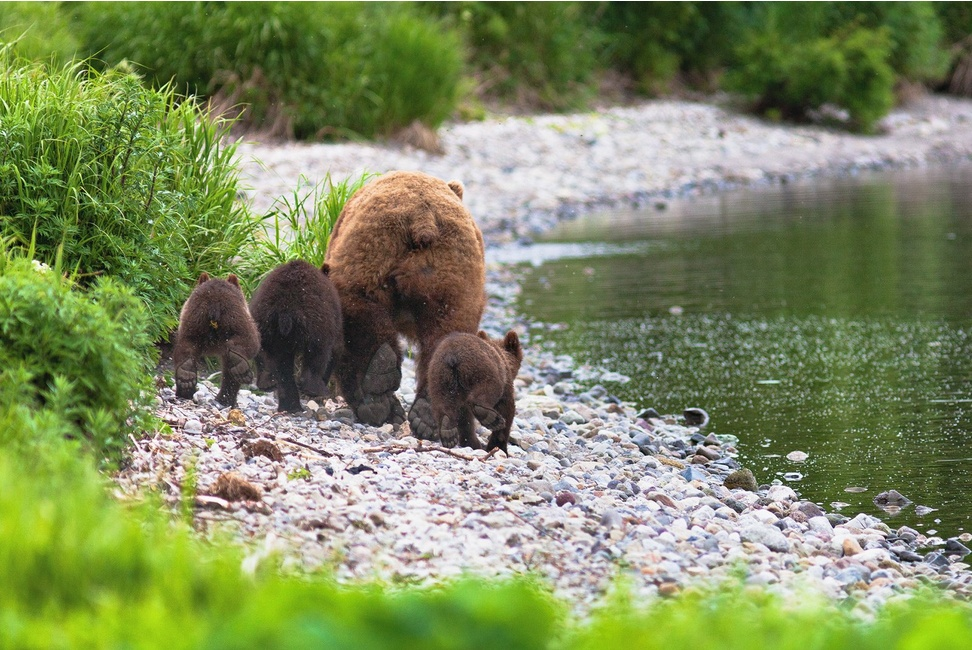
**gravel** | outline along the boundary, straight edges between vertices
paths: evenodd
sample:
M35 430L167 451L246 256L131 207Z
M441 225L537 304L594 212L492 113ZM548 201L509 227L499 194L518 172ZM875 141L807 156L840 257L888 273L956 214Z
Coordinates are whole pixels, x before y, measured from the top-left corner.
M309 402L303 414L277 414L274 396L241 390L237 410L218 407L214 383L203 381L193 400L177 400L171 387L159 389L158 413L172 431L146 433L130 450L130 463L115 477L121 498L138 499L154 489L175 507L189 466L197 476L195 525L203 536L225 530L249 550L243 568L251 572L270 555L279 555L286 570L311 571L325 566L342 582L376 579L393 584L431 583L467 574L487 576L536 575L579 612L588 611L623 574L638 597L669 595L696 584L745 575L745 581L796 599L810 590L850 604L863 615L871 615L885 602L929 581L965 597L972 591L972 573L964 561L972 535L945 540L905 527L894 529L863 512L852 518L824 511L784 485L754 485L740 470L732 437L707 435L700 408L672 416L636 410L593 383L610 368L581 374L571 358L528 346L517 382L517 408L508 457L462 448L448 450L411 438L406 427L355 425L342 401ZM411 168L465 183L465 199L491 246L519 240L594 206L653 203L674 196L868 169L944 164L972 158L972 101L927 97L886 117L882 136L862 137L817 128L772 125L707 104L665 101L575 115L505 118L441 128L444 156L382 144L242 144L247 199L260 211L294 190L302 175L311 181ZM515 267L489 263L484 329L496 336L513 326L525 337L527 329L513 309L519 286ZM407 358L400 393L407 407L414 396L414 366Z

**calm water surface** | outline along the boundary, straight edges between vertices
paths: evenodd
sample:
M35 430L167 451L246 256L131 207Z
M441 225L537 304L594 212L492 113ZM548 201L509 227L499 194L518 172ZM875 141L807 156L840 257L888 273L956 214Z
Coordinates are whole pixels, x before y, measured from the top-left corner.
M892 526L905 524L948 537L972 528L972 165L942 170L895 172L672 202L664 209L603 213L569 223L519 253L536 258L524 286L519 309L531 320L560 328L538 327L531 335L557 350L631 377L629 383L601 382L620 398L670 414L695 405L710 412L709 431L739 437L740 460L764 483L779 478L810 500L852 516L861 511L880 516ZM872 504L875 494L894 488L915 502L891 517ZM804 463L786 460L792 450L810 454ZM919 516L916 505L937 509Z

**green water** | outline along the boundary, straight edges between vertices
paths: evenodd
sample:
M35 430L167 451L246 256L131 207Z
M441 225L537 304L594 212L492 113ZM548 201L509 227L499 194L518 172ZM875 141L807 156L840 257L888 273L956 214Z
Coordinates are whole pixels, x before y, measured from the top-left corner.
M530 336L576 359L628 375L630 382L600 382L620 398L667 413L679 413L686 407L703 407L712 417L707 430L739 436L739 460L766 483L778 478L808 499L851 516L862 511L877 515L893 526L905 524L946 537L972 530L972 225L972 165L944 170L885 173L672 202L664 209L602 213L565 224L523 252L545 260L528 270L519 310L536 325ZM896 489L915 503L892 516L877 509L872 497L888 489ZM808 453L802 464L785 459L792 450ZM937 510L920 516L916 504ZM597 241L597 246L562 245Z

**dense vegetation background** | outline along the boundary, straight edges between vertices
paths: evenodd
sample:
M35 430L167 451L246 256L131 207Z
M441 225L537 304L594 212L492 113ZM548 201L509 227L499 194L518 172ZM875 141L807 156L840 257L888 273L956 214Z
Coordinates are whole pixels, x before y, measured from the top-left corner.
M241 570L242 550L192 536L188 523L160 509L150 493L141 504L122 504L110 497L102 471L122 461L129 435L166 429L150 415L157 347L171 332L182 302L199 272L238 272L248 288L276 264L294 257L321 257L330 223L352 191L367 179L329 179L281 199L268 214L256 215L237 200L237 170L231 127L272 135L314 139L388 137L416 121L433 128L448 118L474 119L491 107L518 110L580 110L600 99L728 89L770 118L806 119L823 112L850 128L870 131L898 97L918 87L972 93L972 12L965 3L222 3L0 3L0 270L0 645L7 647L296 647L549 648L554 647L805 648L968 647L972 642L972 611L928 592L868 620L810 599L789 602L738 586L694 592L643 611L620 595L582 624L569 618L568 608L527 577L508 582L466 580L435 588L392 590L379 586L337 587L324 576L283 577L268 559L251 574ZM180 488L190 514L196 488L189 479Z
M527 110L583 109L598 97L654 96L674 92L729 90L771 118L803 119L823 112L852 128L869 132L899 97L920 86L972 95L972 12L967 3L931 2L651 2L563 2L539 3L443 2L403 3L194 2L184 3L82 2L78 3L5 3L0 6L0 29L7 40L26 33L16 45L17 52L34 59L96 58L105 68L127 63L157 87L171 82L177 91L211 99L222 110L247 106L243 124L267 134L308 138L385 137L417 120L433 128L451 116L470 118L483 114L483 103Z

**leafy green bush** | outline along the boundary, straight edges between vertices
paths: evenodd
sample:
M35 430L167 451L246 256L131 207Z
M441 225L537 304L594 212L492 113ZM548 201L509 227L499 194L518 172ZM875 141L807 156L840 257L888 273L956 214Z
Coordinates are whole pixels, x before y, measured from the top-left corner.
M33 60L51 60L56 63L63 64L72 60L78 49L78 43L71 28L68 17L55 2L0 2L0 44L11 44L15 53L25 58Z
M49 72L44 67L22 63L5 52L0 61L0 235L24 248L32 241L37 258L50 263L60 254L66 268L75 271L85 286L103 274L124 281L148 304L151 336L161 339L175 326L180 306L201 270L218 275L228 272L236 255L250 244L258 224L236 200L238 172L234 145L223 144L226 125L213 121L191 101L179 101L171 88L148 90L135 75L115 71L99 74L79 64Z
M808 110L831 104L848 110L851 126L865 132L873 130L875 124L894 104L894 74L887 62L890 47L885 30L854 28L830 37L795 43L784 43L776 32L755 36L739 49L740 66L729 73L726 80L728 86L756 100L757 109L766 113L780 112L784 117L803 118Z
M952 46L972 36L972 4L965 2L951 2L943 1L932 3L944 32L944 42L946 46Z
M409 3L313 3L291 2L218 3L197 2L181 3L82 3L73 8L87 52L111 64L129 59L146 72L157 86L173 80L179 88L216 98L222 104L247 104L249 108L242 118L253 129L305 138L387 135L417 119L434 128L455 108L462 64L458 35L416 12Z
M775 32L787 45L794 45L849 32L856 27L874 30L884 30L888 39L888 62L897 78L917 82L938 81L945 72L948 64L947 50L942 44L944 29L932 2L769 2L756 4L751 8L752 16L748 31L755 33Z
M11 418L17 410L25 428L30 421L39 426L32 435L43 437L44 433L87 440L98 456L116 456L127 443L126 434L149 422L146 408L154 399L154 389L151 384L152 346L146 331L144 308L128 289L109 278L99 279L87 293L78 292L54 270L23 258L14 259L0 256L0 406ZM16 439L19 427L0 426L0 447L31 442Z
M750 10L743 2L650 2L609 2L595 8L596 24L604 34L604 57L607 65L632 76L641 92L652 95L666 91L679 73L705 86L731 58L736 42L740 39Z
M430 9L450 18L463 32L474 73L479 77L480 91L485 95L518 102L532 108L559 110L584 107L594 93L598 63L596 50L600 45L599 34L582 2L517 2L499 3L473 2L430 3Z

